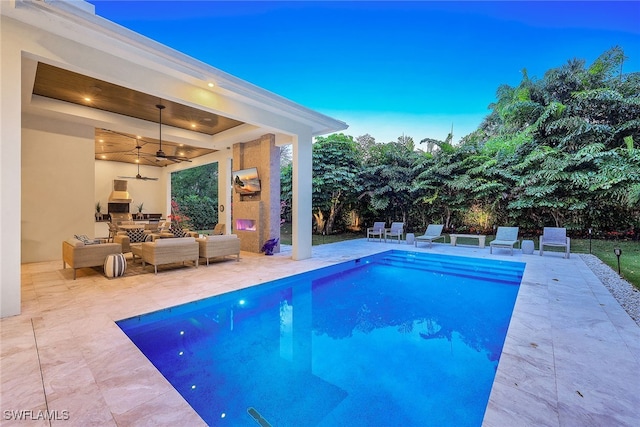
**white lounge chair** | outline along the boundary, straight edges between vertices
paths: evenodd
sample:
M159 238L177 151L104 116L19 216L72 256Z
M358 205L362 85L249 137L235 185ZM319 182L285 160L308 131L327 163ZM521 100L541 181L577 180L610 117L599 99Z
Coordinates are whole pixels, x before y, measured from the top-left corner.
M490 252L491 254L494 247L505 248L509 248L511 252L511 255L513 255L513 248L516 243L518 243L518 237L519 227L498 227L495 240L490 242Z
M564 258L570 258L570 238L566 236L566 228L552 227L544 227L542 236L540 236L539 248L539 252L540 256L543 256L544 250L544 246L557 247L564 247L565 251Z
M442 232L444 226L441 224L429 224L423 236L415 236L414 246L417 247L417 242L428 242L430 248L434 240L441 239L444 241L445 237Z
M401 222L393 222L390 228L385 231L385 244L388 236L390 238L397 237L398 239L398 244L402 239L404 231L404 224Z
M378 237L380 242L381 242L383 237L384 237L385 231L385 222L374 222L374 223L373 227L369 227L367 230L367 240L368 242L371 237Z

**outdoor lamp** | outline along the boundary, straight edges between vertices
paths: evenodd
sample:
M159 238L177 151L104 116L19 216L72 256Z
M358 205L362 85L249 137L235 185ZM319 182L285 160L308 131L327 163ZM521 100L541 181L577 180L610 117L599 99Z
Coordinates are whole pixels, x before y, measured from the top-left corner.
M592 228L590 228L588 229L589 239L589 252L591 255L592 251L591 249L592 247L591 243L592 235Z
M620 258L622 251L620 248L614 248L614 253L617 257L618 269L618 273L620 276Z

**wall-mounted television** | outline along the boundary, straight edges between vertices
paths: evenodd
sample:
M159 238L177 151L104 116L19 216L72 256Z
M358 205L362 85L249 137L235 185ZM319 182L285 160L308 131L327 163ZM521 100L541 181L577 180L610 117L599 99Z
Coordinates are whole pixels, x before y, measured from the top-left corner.
M253 167L232 172L232 179L233 187L237 193L242 194L253 194L261 191L260 181L258 175L257 167Z

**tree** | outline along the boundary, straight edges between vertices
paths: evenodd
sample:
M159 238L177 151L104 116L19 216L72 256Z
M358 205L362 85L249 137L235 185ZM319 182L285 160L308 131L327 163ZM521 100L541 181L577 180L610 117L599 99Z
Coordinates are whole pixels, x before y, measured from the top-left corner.
M551 221L553 225L590 226L595 218L622 205L632 208L634 191L640 180L634 144L640 133L640 102L638 95L640 88L638 72L626 76L619 72L624 58L622 50L616 47L605 52L588 68L584 61L575 59L560 67L547 71L541 81L530 80L525 72L518 87L501 86L497 93L498 101L491 106L493 110L475 134L481 142L477 144L486 155L501 157L507 161L498 162L486 172L502 174L507 191L508 209L513 222L539 227Z
M328 234L332 234L343 211L346 206L354 203L361 186L358 174L360 167L360 157L358 153L356 144L351 136L346 136L342 134L333 134L326 137L317 137L313 147L313 201L314 211L318 210L321 214L316 215L326 218L326 224L320 229Z
M281 167L280 176L281 176L280 181L281 216L281 220L284 220L290 223L291 219L292 210L291 212L293 191L292 188L292 180L293 166L291 162Z
M433 222L441 222L448 229L455 225L453 221L455 217L460 215L469 205L464 193L460 190L459 179L465 176L466 170L462 162L464 157L462 152L451 144L452 135L450 133L445 141L430 140L440 148L432 155L422 157L415 167L416 177L413 183L412 192L416 198L416 204L424 208L429 208L434 214L439 216L439 220Z
M408 226L409 215L414 199L412 192L413 181L416 175L415 166L422 153L416 150L411 137L400 137L397 142L392 142L384 144L377 144L370 146L366 161L360 174L360 178L363 183L363 191L359 198L367 200L369 205L375 216L382 216L390 222L395 220L404 222Z
M180 207L183 214L190 218L191 225L197 230L203 230L212 229L218 221L218 163L209 164L180 171L171 173L172 198Z

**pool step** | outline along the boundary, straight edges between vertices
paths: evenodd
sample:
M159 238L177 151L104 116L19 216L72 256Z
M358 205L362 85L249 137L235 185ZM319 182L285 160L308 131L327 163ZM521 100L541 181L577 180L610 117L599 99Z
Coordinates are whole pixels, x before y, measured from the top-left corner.
M489 280L495 280L520 283L524 269L522 263L507 263L499 261L478 262L479 260L472 260L468 261L464 258L451 259L450 257L434 257L408 256L406 254L390 254L377 260L381 264L398 267L407 268L414 268L436 273L447 274Z

